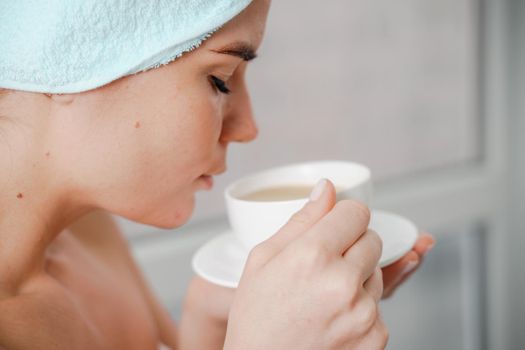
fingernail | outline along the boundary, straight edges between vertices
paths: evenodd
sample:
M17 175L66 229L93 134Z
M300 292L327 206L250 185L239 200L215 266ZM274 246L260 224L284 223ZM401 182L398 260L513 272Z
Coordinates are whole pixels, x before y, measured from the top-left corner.
M405 267L404 268L401 275L404 275L412 271L418 264L418 262L416 261L409 261Z
M319 199L324 191L327 181L324 177L323 179L319 180L311 192L310 197L310 201L315 201Z

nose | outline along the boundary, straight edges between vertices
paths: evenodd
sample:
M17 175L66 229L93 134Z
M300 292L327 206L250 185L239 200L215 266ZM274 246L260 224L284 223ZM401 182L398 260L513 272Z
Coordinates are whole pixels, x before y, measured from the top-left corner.
M258 134L258 128L255 121L253 113L249 94L245 85L243 84L242 89L236 90L228 104L224 118L221 134L221 141L226 142L241 142L245 143L254 140Z

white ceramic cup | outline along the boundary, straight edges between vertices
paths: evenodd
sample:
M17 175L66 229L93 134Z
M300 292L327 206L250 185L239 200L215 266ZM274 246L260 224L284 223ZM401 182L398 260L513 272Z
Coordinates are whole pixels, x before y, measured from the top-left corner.
M264 189L276 186L301 186L306 185L312 188L322 178L326 178L332 181L337 190L338 188L336 199L356 199L370 206L372 194L372 186L370 170L364 165L348 161L326 160L293 164L285 166L273 168L244 177L230 184L224 191L228 218L233 231L239 240L246 248L251 250L257 244L267 239L278 231L290 218L293 214L301 209L308 200L308 194L305 198L289 200L267 201L260 201L240 199L246 195Z

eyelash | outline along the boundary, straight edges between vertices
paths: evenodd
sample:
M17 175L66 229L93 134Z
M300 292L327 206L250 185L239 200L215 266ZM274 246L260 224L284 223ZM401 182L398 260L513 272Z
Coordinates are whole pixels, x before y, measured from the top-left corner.
M231 91L227 86L225 81L224 81L220 79L215 76L211 75L210 78L214 87L219 91L222 93L227 94L229 94Z

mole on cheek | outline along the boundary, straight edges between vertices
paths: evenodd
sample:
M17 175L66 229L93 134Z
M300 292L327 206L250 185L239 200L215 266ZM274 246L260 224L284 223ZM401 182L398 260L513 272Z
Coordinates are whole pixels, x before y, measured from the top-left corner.
M49 151L45 153L46 158L49 158L50 156L50 152Z
M134 126L136 127L134 128L140 128L141 125L139 121L137 121Z
M18 193L17 196L17 198L21 199L22 197L23 199L23 194L22 193Z

